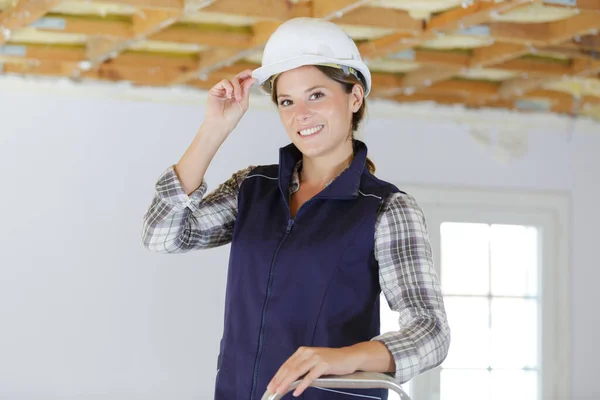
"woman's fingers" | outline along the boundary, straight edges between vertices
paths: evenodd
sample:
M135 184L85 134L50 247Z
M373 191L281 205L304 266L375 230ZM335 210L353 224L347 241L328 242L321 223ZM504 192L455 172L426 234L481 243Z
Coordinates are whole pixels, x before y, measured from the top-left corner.
M299 396L317 379L327 372L328 366L323 363L319 363L321 364L316 364L304 378L298 386L294 391L293 396L295 397Z
M276 393L282 394L286 392L290 385L297 380L301 379L305 375L311 370L311 368L315 367L315 363L310 359L303 362L298 362L291 368L287 372L279 384L276 388Z
M237 79L233 79L232 78L231 83L233 87L233 96L235 100L240 101L242 98L242 89L240 83L241 82Z
M214 86L211 90L212 94L229 99L231 98L234 90L234 88L230 81L223 79Z
M221 98L230 99L240 102L247 101L249 97L250 88L256 79L252 78L252 70L248 69L239 73L232 79L223 79L210 89L210 93Z
M273 377L267 387L269 391L276 392L279 388L283 380L285 379L296 364L298 359L302 355L302 351L303 350L299 349L287 359L283 365L279 369Z

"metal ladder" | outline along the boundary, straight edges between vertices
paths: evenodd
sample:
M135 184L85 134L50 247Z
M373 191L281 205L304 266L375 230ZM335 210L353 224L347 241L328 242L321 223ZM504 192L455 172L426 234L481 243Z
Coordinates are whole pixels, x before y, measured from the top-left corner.
M312 382L311 387L325 388L330 389L370 389L379 388L391 390L398 394L401 400L411 400L409 396L402 390L401 386L394 382L392 378L387 375L380 373L357 372L352 374L340 376L328 376L319 378ZM286 393L282 394L274 394L268 391L262 396L261 400L278 400L291 391L292 391L301 383L300 379L291 384Z

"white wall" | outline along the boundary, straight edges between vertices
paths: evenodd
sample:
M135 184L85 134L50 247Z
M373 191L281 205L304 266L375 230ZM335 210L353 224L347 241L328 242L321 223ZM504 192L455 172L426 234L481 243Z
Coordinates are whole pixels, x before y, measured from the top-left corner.
M205 399L211 397L217 345L221 331L227 248L175 256L154 255L142 248L140 238L141 218L152 197L154 180L170 164L176 162L192 138L203 116L202 99L186 93L151 91L155 101L132 99L136 92L109 90L97 92L69 86L6 79L0 81L0 164L3 180L0 213L3 228L0 232L0 398L13 399ZM577 122L571 137L567 132L568 124L563 118L525 117L500 113L485 114L505 127L516 127L529 142L524 157L506 163L494 156L493 151L474 141L466 126L479 125L485 133L493 130L479 113L422 107L393 107L382 105L372 108L364 136L381 177L399 184L457 185L565 191L572 195L572 400L600 399L596 359L600 359L600 349L595 338L600 327L598 308L600 302L597 231L600 221L600 160L600 124ZM275 113L259 100L215 159L206 179L213 186L247 164L276 162L278 147L288 143Z

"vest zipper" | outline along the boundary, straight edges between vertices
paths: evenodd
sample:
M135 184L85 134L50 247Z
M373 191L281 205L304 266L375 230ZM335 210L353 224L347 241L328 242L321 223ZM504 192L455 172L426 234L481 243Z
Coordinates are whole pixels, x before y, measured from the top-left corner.
M255 400L256 395L258 375L264 340L268 304L271 292L275 263L280 249L285 240L290 233L295 222L293 218L289 218L284 237L280 241L277 246L271 263L268 281L266 297L262 313L261 325L259 332L259 340L257 354L254 366L252 387L250 400Z
M259 341L257 355L255 361L251 394L250 400L255 400L257 387L258 374L264 339L264 332L266 324L266 316L268 304L270 296L275 264L276 259L280 249L285 240L290 233L295 222L295 218L297 218L304 207L315 199L311 198L304 203L298 210L294 218L291 217L291 213L288 214L288 221L285 234L279 243L275 251L271 264L267 288L267 292L262 314L261 326L259 332Z

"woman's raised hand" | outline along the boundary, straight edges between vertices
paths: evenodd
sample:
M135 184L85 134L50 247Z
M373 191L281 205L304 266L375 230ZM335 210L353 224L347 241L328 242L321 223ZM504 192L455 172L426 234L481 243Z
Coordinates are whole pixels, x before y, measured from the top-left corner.
M236 75L233 79L228 80L224 79L211 88L208 93L207 105L204 125L208 126L213 130L218 130L227 136L235 128L249 107L249 99L250 89L255 80L252 76L252 70L245 70Z

